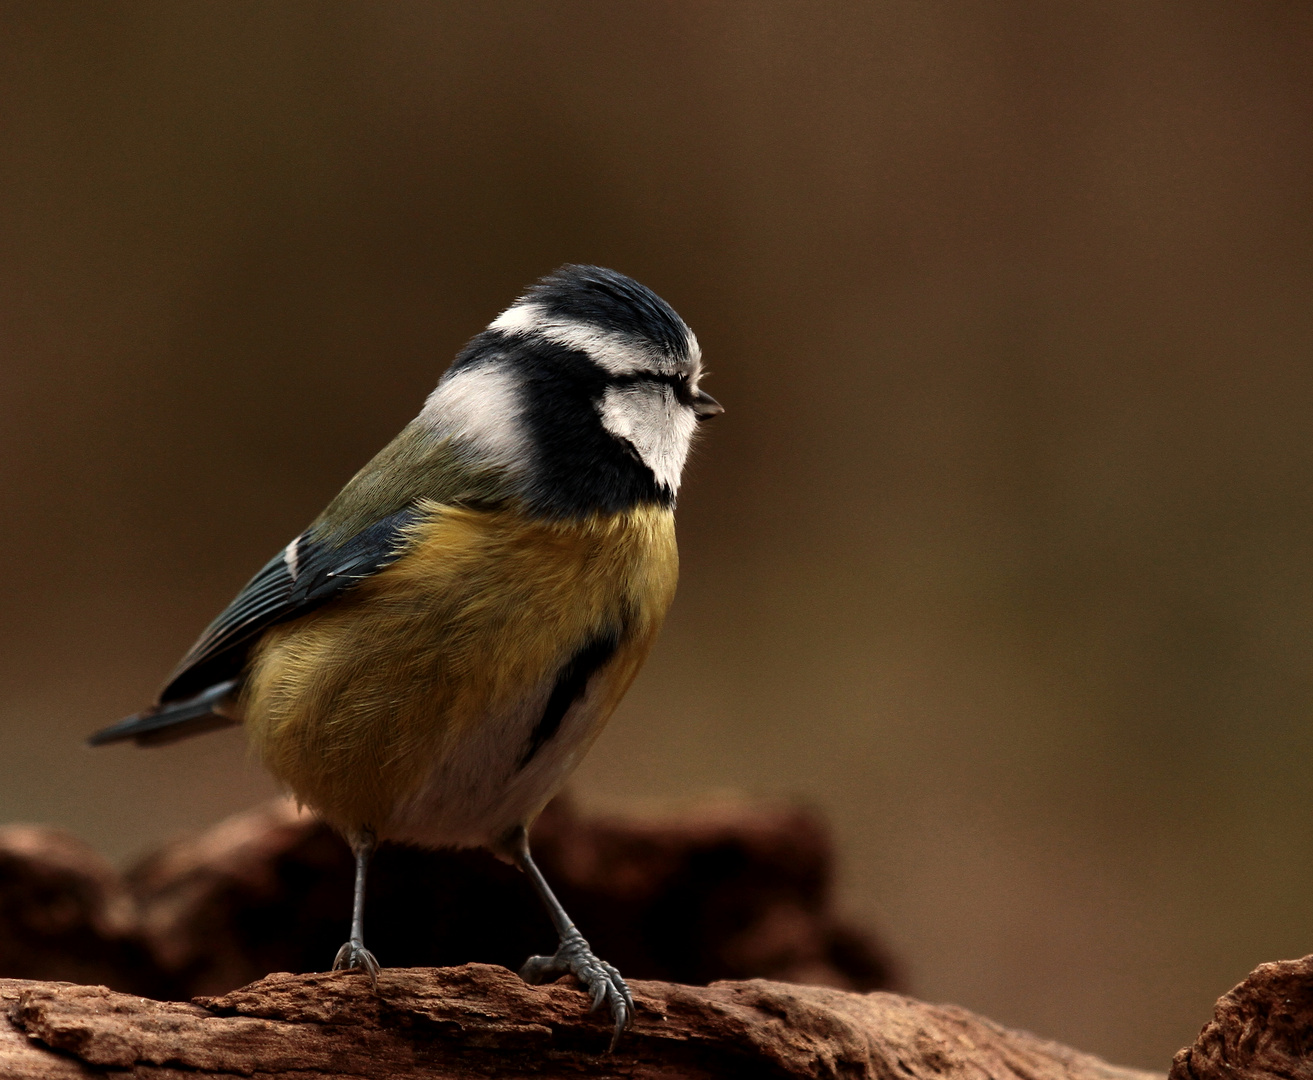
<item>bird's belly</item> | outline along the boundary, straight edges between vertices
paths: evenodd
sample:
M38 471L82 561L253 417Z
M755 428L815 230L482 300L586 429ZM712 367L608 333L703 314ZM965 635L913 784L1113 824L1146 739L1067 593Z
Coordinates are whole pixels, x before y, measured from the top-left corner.
M609 669L595 675L582 697L566 712L556 733L525 760L551 690L547 687L493 716L450 743L433 761L416 793L397 806L383 838L430 847L453 846L495 846L516 826L529 823L569 777L604 726L617 698L616 670Z
M677 565L668 511L576 524L526 524L487 514L444 510L429 521L407 555L325 608L266 633L249 668L242 704L250 739L271 771L301 800L346 834L370 827L381 837L433 846L495 843L509 828L530 822L581 758L624 693L652 643L673 592ZM594 668L544 738L541 723L564 670L588 643L613 634L614 652Z

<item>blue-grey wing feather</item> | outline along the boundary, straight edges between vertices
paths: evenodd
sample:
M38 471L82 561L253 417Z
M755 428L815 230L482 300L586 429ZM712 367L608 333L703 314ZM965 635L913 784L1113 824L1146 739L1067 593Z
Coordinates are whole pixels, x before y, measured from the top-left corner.
M234 722L218 711L240 691L240 678L251 647L264 630L309 612L394 562L404 552L405 530L420 512L413 505L387 517L336 544L318 538L313 527L269 561L207 628L172 673L155 706L91 736L92 746L131 738L141 742L165 742Z
M162 702L184 697L239 673L252 640L270 626L301 616L393 562L402 553L404 528L415 520L417 510L409 507L379 521L339 544L330 544L317 538L308 530L266 564L204 632L172 674L160 698Z

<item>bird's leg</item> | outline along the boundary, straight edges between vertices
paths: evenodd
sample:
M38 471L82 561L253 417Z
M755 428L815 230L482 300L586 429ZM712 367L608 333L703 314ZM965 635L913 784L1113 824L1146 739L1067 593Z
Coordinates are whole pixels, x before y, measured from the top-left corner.
M362 970L369 975L372 985L376 988L380 966L371 952L363 946L363 922L366 876L369 863L377 845L375 834L371 829L365 828L352 841L351 845L355 858L355 880L350 938L339 950L334 961L333 970Z
M590 1011L595 1011L605 1000L616 1025L609 1049L613 1052L622 1033L632 1022L634 1003L630 990L616 968L598 958L568 916L531 857L526 829L521 825L510 838L508 852L518 867L528 875L559 935L560 945L553 956L534 956L528 959L520 971L520 977L530 984L539 984L568 973L574 974L592 996Z

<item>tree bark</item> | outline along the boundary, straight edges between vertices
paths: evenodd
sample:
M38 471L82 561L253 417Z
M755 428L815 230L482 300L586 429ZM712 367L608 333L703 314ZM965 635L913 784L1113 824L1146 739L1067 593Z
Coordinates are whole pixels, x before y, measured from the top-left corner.
M588 1013L586 996L569 981L533 988L502 967L473 964L452 968L385 969L375 993L366 977L352 973L272 976L220 997L170 1004L86 985L0 980L8 1022L0 1022L0 1075L15 1080L66 1080L107 1075L135 1077L383 1078L568 1077L702 1078L740 1076L767 1078L880 1078L884 1080L1148 1080L1161 1075L1116 1067L1084 1053L1009 1029L954 1006L930 1005L884 991L867 994L757 980L694 987L658 982L634 982L637 1016L615 1054L608 1054L609 1019Z
M1176 1053L1169 1080L1313 1080L1313 954L1300 959L1263 964L1217 1002L1212 1020L1206 1025L1193 1045Z

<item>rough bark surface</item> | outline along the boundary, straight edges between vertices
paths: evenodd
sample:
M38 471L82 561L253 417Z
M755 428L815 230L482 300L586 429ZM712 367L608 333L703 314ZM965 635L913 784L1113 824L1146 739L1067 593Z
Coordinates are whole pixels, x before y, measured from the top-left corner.
M1302 959L1263 964L1217 1002L1212 1020L1206 1024L1194 1044L1176 1053L1169 1080L1313 1080L1313 954Z
M91 986L2 980L0 991L9 1019L0 1023L0 1075L17 1080L67 1080L91 1076L364 1078L582 1077L685 1078L735 1077L912 1080L1149 1080L1161 1075L1119 1068L1072 1049L994 1024L959 1007L930 1005L885 992L866 994L764 981L724 982L702 988L657 982L635 982L636 1020L614 1055L607 1055L607 1020L586 1014L586 996L569 981L531 988L503 967L474 964L453 968L385 970L376 992L357 974L273 975L224 996L167 1004Z

